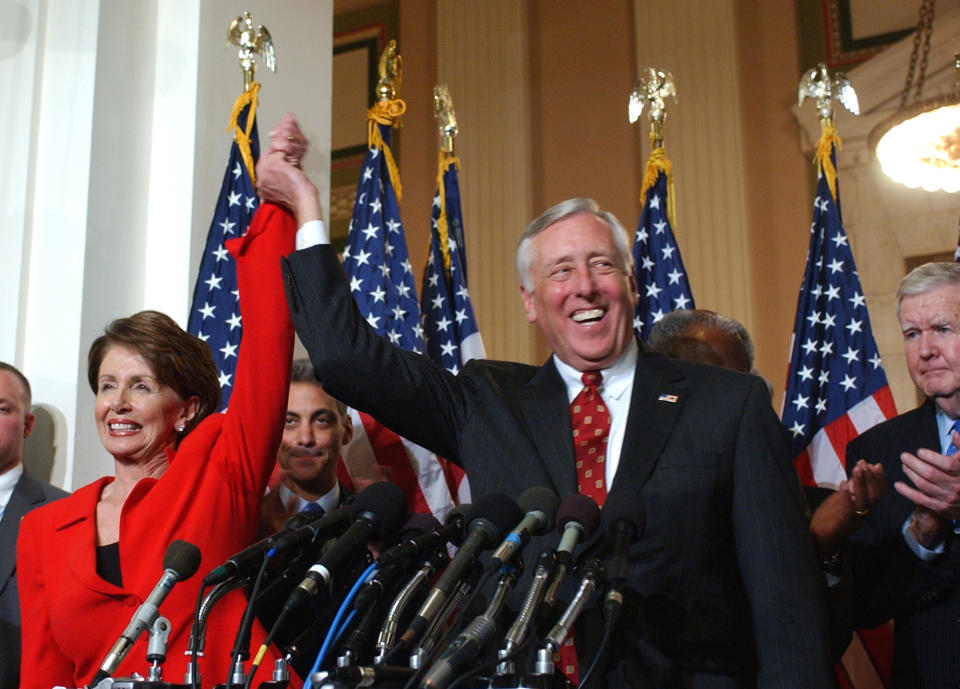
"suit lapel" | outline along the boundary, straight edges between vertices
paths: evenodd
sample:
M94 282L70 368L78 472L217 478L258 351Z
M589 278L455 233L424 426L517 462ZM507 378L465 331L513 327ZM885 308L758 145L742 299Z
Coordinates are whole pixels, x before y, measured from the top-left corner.
M908 431L910 437L921 440L918 448L923 447L935 450L937 452L941 452L941 440L939 436L939 431L936 419L936 410L935 403L931 400L926 400L919 410L921 412L916 416L917 428ZM916 452L915 448L912 452Z
M641 348L636 365L630 406L620 458L612 489L637 492L644 486L655 466L658 458L669 438L685 402L687 391L683 373L665 357L645 352Z
M558 494L565 495L576 492L576 477L574 467L574 457L566 389L551 357L518 393L517 403L538 455Z
M54 536L63 552L68 566L78 581L91 590L108 595L116 595L123 590L102 579L96 572L96 527L95 523L96 507L102 489L112 478L105 477L76 491L71 502L72 510L68 513L62 513L58 523L54 525Z
M24 471L14 488L0 523L0 567L0 588L13 575L15 568L16 541L21 518L36 505L43 502L44 497L40 484Z

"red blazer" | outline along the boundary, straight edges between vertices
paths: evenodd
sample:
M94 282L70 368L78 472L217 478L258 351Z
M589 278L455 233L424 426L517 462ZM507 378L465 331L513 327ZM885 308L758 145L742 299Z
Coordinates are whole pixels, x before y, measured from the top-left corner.
M275 461L287 400L294 337L281 279L280 257L294 249L294 220L274 206L265 205L257 212L245 237L227 243L237 262L244 331L229 412L209 416L170 453L170 465L161 479L143 478L128 496L122 511L119 542L123 589L108 583L95 573L96 505L102 489L113 477L101 478L67 498L31 512L21 523L18 551L18 573L22 614L22 689L48 689L55 685L81 687L90 682L107 652L125 628L138 605L148 596L161 576L164 552L171 541L181 538L198 546L203 556L197 576L175 585L159 611L172 622L163 679L182 683L187 663L185 652L200 580L207 572L250 543L256 537L260 502ZM244 593L236 590L217 603L208 619L205 654L199 661L205 687L226 680L229 654L245 603ZM145 633L118 668L116 677L147 672ZM269 678L275 653L263 660L260 679ZM259 626L253 633L252 646L254 654L266 635Z

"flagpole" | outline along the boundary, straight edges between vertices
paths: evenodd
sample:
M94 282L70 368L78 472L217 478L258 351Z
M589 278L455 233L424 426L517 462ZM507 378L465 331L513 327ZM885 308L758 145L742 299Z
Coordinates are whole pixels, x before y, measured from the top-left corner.
M233 134L226 168L201 259L188 318L188 331L207 342L218 370L222 409L226 409L230 399L242 332L242 321L235 264L232 257L224 247L226 239L244 235L258 205L255 184L254 170L259 151L256 117L260 84L254 80L257 59L261 59L271 72L276 70L275 49L268 30L264 26L255 27L251 15L247 12L231 21L227 34L228 42L238 47L238 62L243 73L244 89L234 103L226 130Z
M663 126L666 116L665 97L676 97L676 91L671 73L649 66L643 70L629 97L628 118L632 124L639 120L645 106L649 105L651 151L646 166L640 190L640 201L643 206L633 246L634 274L639 294L633 327L640 338L645 339L655 323L668 313L680 309L694 309L695 305L674 232L676 225L675 195L672 166L663 146Z

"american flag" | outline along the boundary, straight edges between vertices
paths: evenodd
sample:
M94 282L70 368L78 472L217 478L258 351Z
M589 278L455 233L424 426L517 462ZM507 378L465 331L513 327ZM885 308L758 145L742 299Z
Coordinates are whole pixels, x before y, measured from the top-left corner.
M433 202L431 218L431 242L422 288L422 318L428 356L455 375L461 366L471 359L485 357L483 345L467 287L465 248L462 243L463 234L457 171L458 165L456 158L442 153L439 161L438 186Z
M830 146L829 162L821 160L805 274L798 300L786 389L781 418L787 431L796 467L804 483L836 486L847 477L844 461L846 444L866 429L895 415L896 411L871 328L866 304L848 238L843 228L835 168L835 146ZM832 177L837 194L832 193L828 177Z
M897 414L871 328L867 308L849 242L843 226L836 169L836 149L840 141L833 126L829 124L822 135L818 151L819 171L805 274L798 300L786 389L781 417L789 438L797 470L804 484L835 486L846 478L845 451L847 442L874 425ZM857 630L840 663L835 666L838 680L844 689L885 687L889 681L892 656L892 630L886 624L871 630Z
M253 167L259 156L259 142L255 118L258 84L254 81L253 88L240 96L233 110L238 113L236 121L231 123L234 130L234 140L231 145L229 158L201 261L188 321L188 331L206 341L210 348L219 373L222 408L226 409L230 398L242 331L238 285L234 260L224 246L226 240L244 234L258 206L258 200L253 183Z
M668 184L669 162L662 153L662 149L655 149L648 163L647 176L656 173L655 181L644 193L644 204L633 247L634 268L639 296L634 322L634 328L642 340L646 339L655 323L673 310L694 309L695 305L681 256L671 225L670 200L667 193L672 192L672 184Z
M421 353L424 349L424 332L421 325L418 299L401 220L396 190L391 174L398 175L390 150L390 125L373 120L370 127L369 148L363 164L343 258L343 263L353 295L361 313L379 334L401 348ZM354 438L343 454L349 469L374 463L386 468L390 478L405 490L411 511L430 512L442 520L456 503L457 486L445 461L387 429L370 416L351 410L355 431ZM368 117L374 116L375 105Z

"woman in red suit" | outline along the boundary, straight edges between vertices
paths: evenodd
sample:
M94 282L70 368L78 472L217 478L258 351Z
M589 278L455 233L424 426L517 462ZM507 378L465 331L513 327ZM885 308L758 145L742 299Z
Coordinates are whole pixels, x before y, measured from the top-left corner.
M183 681L189 632L201 576L255 539L260 505L281 437L292 355L293 334L282 286L279 258L294 249L295 222L276 206L262 205L245 236L227 244L236 260L244 328L229 411L215 414L219 398L218 373L205 343L183 331L165 315L148 310L113 322L90 349L88 379L96 395L95 420L103 445L114 457L116 473L77 490L72 496L31 512L21 525L18 549L18 572L23 620L22 689L48 689L55 685L80 687L90 683L107 652L160 578L165 550L175 538L197 544L203 556L198 576L173 588L159 611L172 622L163 679L176 683ZM216 604L208 621L205 654L199 660L204 687L225 680L230 661L229 654L246 600L241 591L234 591ZM147 673L145 634L118 667L115 677ZM256 628L251 642L255 650L264 639L263 629ZM301 143L282 137L282 146L295 147ZM273 656L262 661L269 673Z

